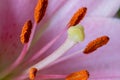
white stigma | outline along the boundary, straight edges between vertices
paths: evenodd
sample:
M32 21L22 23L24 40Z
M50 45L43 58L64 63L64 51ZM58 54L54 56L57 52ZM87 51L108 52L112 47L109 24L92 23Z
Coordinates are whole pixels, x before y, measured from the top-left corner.
M73 26L68 29L68 38L76 42L78 42L83 41L85 37L84 30L83 26L79 25L75 25L77 26Z

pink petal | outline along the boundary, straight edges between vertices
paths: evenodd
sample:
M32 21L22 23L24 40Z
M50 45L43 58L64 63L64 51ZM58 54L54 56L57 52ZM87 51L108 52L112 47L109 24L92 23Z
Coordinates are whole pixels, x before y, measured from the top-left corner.
M0 67L1 70L6 67L10 64L17 58L20 53L23 46L22 45L19 39L19 38L21 31L23 25L25 21L29 19L33 20L33 18L34 8L37 2L37 0L16 0L18 1L14 0L4 0L0 2L0 7L1 5L0 10L0 62L2 65ZM67 1L62 0L60 1L59 1L58 5L56 5L55 9L54 8L50 14L46 13L46 17L49 18L48 16L53 15L52 13L55 12L53 13L57 12L54 10L59 9L61 5L62 6L61 4L63 4ZM54 5L56 4L56 1L52 1L54 2L50 2L49 6ZM48 11L52 9L48 8Z
M120 63L119 64L120 57L119 59L120 53L119 55L120 49L120 39L119 35L120 31L120 20L111 18L97 18L89 17L91 18L86 18L86 19L83 23L83 24L85 27L86 35L87 33L85 44L89 42L91 40L102 35L108 35L110 37L110 41L107 45L88 55L81 54L77 55L70 59L63 62L57 64L41 71L40 71L41 73L58 74L67 74L71 72L76 71L83 69L87 69L90 72L91 78L95 78L96 77L105 79L103 78L107 77L112 79L109 80L112 80L116 78L116 77L120 77L119 75L120 73L120 69L119 71ZM73 64L74 62L74 66Z
M115 15L119 9L120 7L120 0L113 0L115 1L111 0L99 0L101 1L97 0L96 3L98 4L95 4L91 5L93 9L90 14L90 16L97 16L110 17Z

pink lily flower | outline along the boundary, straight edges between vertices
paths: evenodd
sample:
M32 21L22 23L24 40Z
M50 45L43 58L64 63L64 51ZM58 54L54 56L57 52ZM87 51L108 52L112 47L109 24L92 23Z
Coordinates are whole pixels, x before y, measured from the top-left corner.
M113 80L119 80L120 78L120 72L119 68L120 66L119 59L120 61L119 55L120 57L119 51L120 43L119 39L120 20L114 17L117 11L119 10L120 6L120 0L95 0L97 1L91 0L87 1L83 0L48 0L48 5L47 3L41 3L47 5L46 7L44 6L45 13L43 13L41 20L37 22L34 18L34 11L35 7L38 2L37 0L2 0L0 3L0 64L0 80L29 80L29 75L30 76L31 76L37 80L41 79L71 80L71 76L70 75L70 79L68 79L68 76L72 73L77 72L81 70L87 70L85 71L90 73L86 76L88 77L81 77L84 78L80 80L87 80L85 79L94 80L108 80L106 79ZM68 40L67 34L69 22L76 11L82 7L86 7L87 11L85 16L80 22L73 26L79 25L77 24L83 25L85 34L85 39L84 41L75 43ZM94 51L89 54L84 54L83 50L85 49L87 44L91 41L99 37L104 35L108 36L110 40L109 41L106 45ZM22 28L24 24L27 20L31 20L33 28L32 28L29 40L26 42L21 43L20 38ZM33 68L37 69L35 73L35 71L29 74L29 69L30 69ZM41 1L47 1L47 0L38 0ZM81 74L80 72L80 76L84 74ZM32 80L31 77L30 78Z

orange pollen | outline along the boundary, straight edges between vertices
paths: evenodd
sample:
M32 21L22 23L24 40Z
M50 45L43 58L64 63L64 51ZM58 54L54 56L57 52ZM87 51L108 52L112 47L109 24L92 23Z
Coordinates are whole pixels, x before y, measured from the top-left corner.
M74 26L78 24L84 17L87 11L87 8L85 7L80 8L76 13L75 13L71 19L68 24L68 29L70 26Z
M109 39L109 37L107 36L103 36L101 37L100 37L94 40L89 43L88 44L84 50L83 52L86 54L88 54L94 51L98 48L103 46L104 45L108 43Z
M36 74L38 70L35 68L31 68L29 72L29 79L31 80L35 80Z
M37 24L38 23L41 21L45 14L47 6L48 6L48 0L38 0L38 2L35 8L34 13L34 18Z
M26 22L23 27L20 37L21 42L24 44L28 42L29 40L29 39L31 32L32 28L32 24L31 20L30 20Z
M89 77L89 72L86 70L80 70L82 71L71 73L71 74L67 76L65 80L87 80Z

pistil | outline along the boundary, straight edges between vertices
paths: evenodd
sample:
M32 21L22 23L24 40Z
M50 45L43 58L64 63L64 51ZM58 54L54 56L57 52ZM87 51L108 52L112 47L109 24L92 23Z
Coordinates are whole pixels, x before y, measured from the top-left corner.
M46 67L60 57L66 52L69 50L78 43L84 40L84 30L82 26L80 25L78 25L76 26L72 28L72 27L68 29L68 37L64 43L56 50L50 55L35 65L33 66L35 67L39 70L40 70Z

